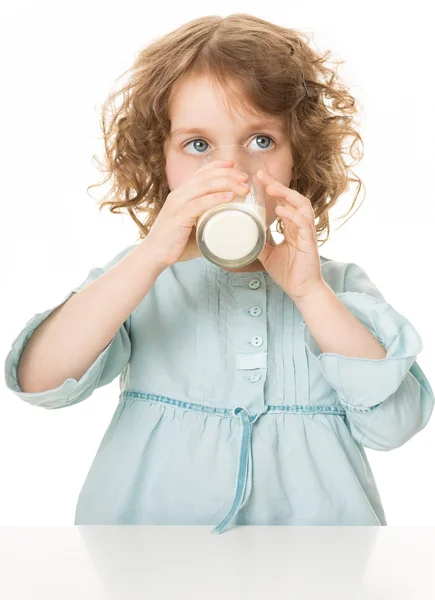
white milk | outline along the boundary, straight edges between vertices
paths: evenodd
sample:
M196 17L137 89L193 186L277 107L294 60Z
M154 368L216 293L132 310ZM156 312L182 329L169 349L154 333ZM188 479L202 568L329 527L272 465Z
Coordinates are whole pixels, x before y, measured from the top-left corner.
M251 204L244 202L237 202L237 198L231 205L238 205L239 210L223 210L210 217L203 230L203 240L209 250L218 257L224 260L236 260L241 259L253 251L257 243L259 235L259 226L250 215L256 215L261 221L263 229L265 230L266 215L266 211L264 206L257 204Z

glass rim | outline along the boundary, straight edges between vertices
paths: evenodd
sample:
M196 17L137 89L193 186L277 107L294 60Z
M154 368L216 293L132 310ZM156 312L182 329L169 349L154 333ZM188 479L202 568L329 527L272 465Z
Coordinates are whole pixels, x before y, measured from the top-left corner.
M209 150L205 153L201 157L199 162L201 163L205 157L209 156L214 151L222 148L231 147L241 148L250 155L255 157L255 158L259 159L262 164L262 169L268 172L267 166L264 160L261 156L261 153L259 153L239 144L223 144L221 145Z

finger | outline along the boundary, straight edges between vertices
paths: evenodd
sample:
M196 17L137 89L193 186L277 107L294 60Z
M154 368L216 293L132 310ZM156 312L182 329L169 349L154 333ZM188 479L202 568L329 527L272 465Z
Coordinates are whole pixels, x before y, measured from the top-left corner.
M308 220L314 225L315 214L310 201L304 196L295 190L292 190L279 183L277 184L274 183L267 186L265 191L272 196L282 198L285 204L289 206L294 206Z
M217 167L221 167L226 166L228 167L233 165L235 160L218 159L209 162L199 168L197 172L200 172L206 170L213 169Z
M257 173L257 177L267 186L266 191L270 191L270 195L276 195L281 197L288 203L292 203L304 213L307 218L314 221L315 215L310 200L295 190L289 188L266 171L261 168Z
M213 207L233 202L235 194L232 191L229 196L227 192L218 192L216 193L208 194L188 201L188 202L184 210L186 215L190 218L196 219L202 214Z
M240 181L246 181L250 178L248 174L238 169L234 168L217 168L211 171L203 171L198 174L198 178L202 181L213 179L222 178L226 178L230 177Z
M213 168L220 165L225 164L234 164L234 160L226 159L216 159L214 160L209 162L202 168Z
M249 185L246 185L241 181L233 177L229 177L228 173L223 177L206 178L195 183L195 185L186 190L184 194L191 199L194 199L210 193L219 192L233 191L235 195L244 196L249 192Z
M286 219L297 226L299 234L304 241L308 241L312 238L313 234L313 227L311 222L303 215L301 211L289 205L285 206L278 205L275 210L278 216Z
M173 192L171 203L174 205L184 205L188 200L197 198L208 193L223 191L233 191L238 195L246 195L250 188L242 184L248 182L248 175L235 169L222 168L218 168L211 171L204 171L195 173L193 178L188 179L178 186ZM192 186L194 190L192 193Z

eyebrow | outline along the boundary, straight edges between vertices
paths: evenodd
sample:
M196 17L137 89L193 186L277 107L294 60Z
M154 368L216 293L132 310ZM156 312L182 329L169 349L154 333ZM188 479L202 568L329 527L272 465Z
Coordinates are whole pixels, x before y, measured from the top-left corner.
M258 121L260 122L255 122L246 126L246 131L253 130L259 130L265 128L272 130L276 132L281 132L281 127L276 123L269 122L265 121ZM212 130L205 128L189 127L187 128L178 128L170 133L170 137L176 137L177 135L195 133L193 134L212 133Z

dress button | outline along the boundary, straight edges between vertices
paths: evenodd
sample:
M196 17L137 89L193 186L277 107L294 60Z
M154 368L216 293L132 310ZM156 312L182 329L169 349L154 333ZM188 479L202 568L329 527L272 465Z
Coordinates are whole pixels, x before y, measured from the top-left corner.
M251 344L254 346L261 346L263 343L263 338L259 336L254 336L251 340Z
M255 382L261 379L261 374L257 373L250 376L249 380L252 382Z
M249 281L248 285L250 288L251 289L257 289L260 287L261 283L258 279L253 279Z
M261 307L257 306L252 306L249 310L249 314L252 316L258 316L262 314L262 310Z

